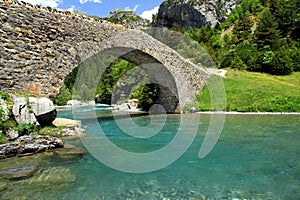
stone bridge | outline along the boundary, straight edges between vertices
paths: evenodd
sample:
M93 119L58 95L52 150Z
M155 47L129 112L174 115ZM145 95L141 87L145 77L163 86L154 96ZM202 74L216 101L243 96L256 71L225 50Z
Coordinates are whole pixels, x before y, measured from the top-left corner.
M176 52L147 34L139 30L127 29L120 25L113 24L102 20L87 17L83 15L76 15L66 11L62 11L51 8L46 8L9 0L0 1L0 84L1 90L11 91L20 91L33 92L42 96L53 98L58 94L60 88L63 84L65 77L77 66L93 56L110 55L124 59L144 69L149 75L152 82L159 84L159 96L158 103L162 104L168 112L182 111L185 105L192 102L202 89L209 76L207 72L199 67L184 59Z

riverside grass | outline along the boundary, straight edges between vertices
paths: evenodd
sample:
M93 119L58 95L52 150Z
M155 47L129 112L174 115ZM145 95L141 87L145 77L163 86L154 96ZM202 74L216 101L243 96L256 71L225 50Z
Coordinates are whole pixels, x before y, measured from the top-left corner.
M222 78L226 92L227 104L226 111L249 112L300 112L300 72L295 72L288 76L273 76L266 74L243 71L228 69L227 70L226 78ZM213 111L217 109L211 107L210 96L207 86L197 98L196 105L200 111ZM214 77L209 81L213 82Z

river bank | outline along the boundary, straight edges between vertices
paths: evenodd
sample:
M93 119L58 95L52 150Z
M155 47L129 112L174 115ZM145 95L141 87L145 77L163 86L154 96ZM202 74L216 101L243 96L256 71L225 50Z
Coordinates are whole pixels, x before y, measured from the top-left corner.
M236 115L299 115L300 117L300 112L230 112L214 111L198 111L200 112L196 112L196 114L215 114Z
M67 119L61 118L56 118L53 122L53 127L48 127L43 129L36 133L31 133L28 135L20 136L16 138L12 141L8 141L8 142L0 145L0 159L4 159L17 156L17 157L30 156L38 153L47 152L52 152L58 149L65 148L66 146L65 141L64 143L65 138L78 138L85 135L85 131L82 127L80 121L76 120ZM57 150L60 151L65 151L63 150Z

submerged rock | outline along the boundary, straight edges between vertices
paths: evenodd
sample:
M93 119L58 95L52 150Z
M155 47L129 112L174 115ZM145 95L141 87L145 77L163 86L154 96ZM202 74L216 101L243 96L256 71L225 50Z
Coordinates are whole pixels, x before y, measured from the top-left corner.
M11 179L15 180L16 179L22 179L30 177L38 170L38 166L35 164L29 164L21 167L13 168L6 170L1 170L0 173L0 178Z
M54 151L54 154L61 158L67 159L71 159L75 157L84 155L86 152L85 150L79 147L74 146L69 144L68 144L63 147L65 148L58 149Z
M38 174L37 175L30 178L31 179L24 180L21 184L36 186L41 187L46 187L50 186L54 187L64 183L70 183L75 181L76 180L76 176L71 173L70 169L65 168L61 167L52 167L42 171Z

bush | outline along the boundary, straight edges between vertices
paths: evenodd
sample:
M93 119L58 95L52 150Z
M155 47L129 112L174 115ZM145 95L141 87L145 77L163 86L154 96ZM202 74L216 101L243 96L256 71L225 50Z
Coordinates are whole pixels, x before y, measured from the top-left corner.
M7 142L7 139L5 134L0 131L0 144L3 144Z
M9 94L6 92L0 92L0 98L1 98L5 101L11 101Z
M20 136L27 135L28 135L33 132L36 132L38 129L37 125L33 124L19 124L17 127L17 131L18 131Z
M59 93L56 98L55 101L56 104L60 106L62 105L66 105L68 103L66 102L72 99L72 95L68 88L65 85L61 87Z

